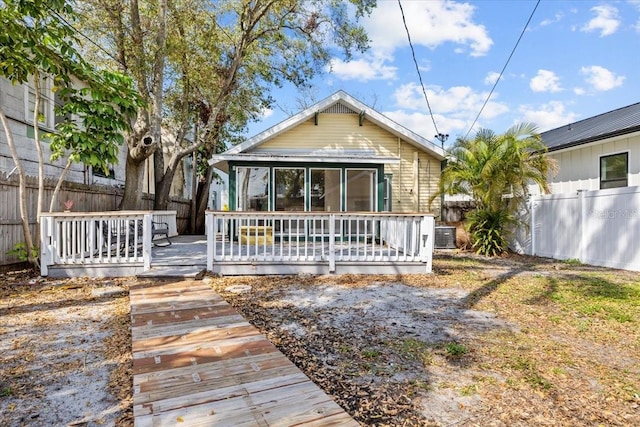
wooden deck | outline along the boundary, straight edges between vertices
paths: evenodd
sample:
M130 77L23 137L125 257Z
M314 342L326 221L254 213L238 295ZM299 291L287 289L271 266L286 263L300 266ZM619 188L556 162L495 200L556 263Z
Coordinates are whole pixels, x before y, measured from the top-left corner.
M173 425L194 426L359 426L356 422L227 303L205 283L197 281L159 282L132 288L130 292L131 306L134 384L134 409L135 425L140 427Z

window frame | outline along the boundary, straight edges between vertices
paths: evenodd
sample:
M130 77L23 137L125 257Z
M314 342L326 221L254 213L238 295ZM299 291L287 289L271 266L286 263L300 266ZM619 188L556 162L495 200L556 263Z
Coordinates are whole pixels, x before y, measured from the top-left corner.
M599 189L620 188L627 187L629 182L629 154L628 150L623 152L613 153L605 155L599 156ZM613 158L619 156L625 156L626 170L624 178L603 179L603 169L605 166L605 160ZM623 185L609 185L617 182L624 183Z

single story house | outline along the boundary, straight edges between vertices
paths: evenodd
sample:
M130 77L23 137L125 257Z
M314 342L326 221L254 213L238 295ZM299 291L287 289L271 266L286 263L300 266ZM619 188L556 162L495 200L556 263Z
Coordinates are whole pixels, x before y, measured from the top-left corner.
M312 211L335 212L440 212L439 199L429 206L429 199L437 191L442 162L445 158L444 149L400 125L342 91L334 94L269 129L210 159L210 164L229 175L229 211Z
M557 161L559 167L558 174L550 179L552 193L558 194L567 193L575 193L579 190L596 190L619 187L640 186L640 103L637 103L541 133L542 140L549 149L549 156Z

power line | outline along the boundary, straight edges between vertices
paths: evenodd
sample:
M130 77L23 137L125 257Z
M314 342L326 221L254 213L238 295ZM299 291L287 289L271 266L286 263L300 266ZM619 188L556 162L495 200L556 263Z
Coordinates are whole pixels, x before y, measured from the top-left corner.
M120 65L124 66L119 59L114 56L104 48L88 36L83 33L76 28L56 11L51 8L48 4L44 3L45 7L46 7L59 19L68 27L83 38L87 40L110 58Z
M464 138L465 140L472 130L483 111L492 95L497 85L505 71L520 42L536 11L540 3L540 0L537 0L536 4L527 21L523 28L521 33L510 54L491 90L483 104L479 112L466 134Z
M409 44L416 69L421 87L428 107L429 113L431 117L436 133L436 139L441 134L443 139L440 141L444 144L444 134L440 133L436 124L435 120L428 98L416 57L409 30L406 21L403 9L401 4L401 0L398 0L398 3L402 16L403 23L407 34Z

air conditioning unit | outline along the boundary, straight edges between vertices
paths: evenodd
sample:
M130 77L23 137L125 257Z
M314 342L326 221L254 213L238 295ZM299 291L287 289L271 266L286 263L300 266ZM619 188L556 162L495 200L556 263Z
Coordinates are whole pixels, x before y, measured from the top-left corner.
M435 226L435 234L434 247L437 249L456 249L456 228L451 226Z

